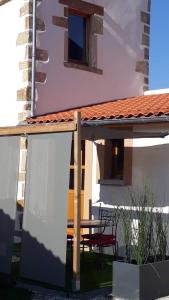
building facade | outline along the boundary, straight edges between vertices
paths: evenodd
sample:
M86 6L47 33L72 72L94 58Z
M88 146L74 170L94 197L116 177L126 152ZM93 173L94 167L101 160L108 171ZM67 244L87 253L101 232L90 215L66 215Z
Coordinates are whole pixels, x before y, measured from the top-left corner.
M115 100L143 95L148 88L149 50L150 16L150 0L115 0L90 0L86 1L76 0L37 0L36 25L36 50L35 99L31 99L32 85L31 79L32 69L33 25L33 0L0 0L1 49L0 98L1 103L0 126L15 125L29 117L32 110L35 116L66 110L73 108L96 104ZM121 146L100 140L94 143L86 140L85 147L85 162L83 162L84 178L84 207L83 216L88 218L89 210L89 198L96 204L103 199L107 199L107 204L112 205L116 199L123 198L127 188L139 177L137 165L142 164L136 154L136 150L139 146L139 141L123 140ZM99 158L103 157L102 150L111 151L112 146L115 152L125 149L125 153L120 154L123 161L123 166L119 165L119 170L115 174L107 173L105 166L110 164L109 160L101 164ZM19 180L18 199L24 199L24 188L26 153L26 143L23 138L21 147L22 149ZM71 175L73 178L73 166L71 166Z
M34 107L35 115L43 114L91 104L143 94L143 91L148 89L148 69L149 47L150 15L150 4L148 0L126 1L97 0L81 1L44 0L37 2L37 20L36 25L37 31L36 72L36 97ZM30 115L31 107L31 73L32 65L31 61L32 49L32 0L0 0L0 16L1 28L6 28L0 32L1 40L1 83L0 98L3 103L3 110L1 114L1 125L13 125ZM81 50L82 58L77 57ZM71 51L75 53L75 57L71 55Z

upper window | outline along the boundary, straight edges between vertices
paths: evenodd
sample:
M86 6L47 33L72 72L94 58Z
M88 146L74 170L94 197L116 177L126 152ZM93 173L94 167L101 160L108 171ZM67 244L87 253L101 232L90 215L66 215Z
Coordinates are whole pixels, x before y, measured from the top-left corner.
M98 74L103 74L103 69L98 68L100 55L98 55L98 38L101 42L101 35L103 35L103 25L104 7L96 4L90 3L92 1L80 0L73 1L63 0L58 0L59 4L65 5L64 10L64 16L52 16L53 25L61 27L65 29L64 36L64 66L68 68L72 68L84 71L92 72Z
M88 41L87 26L88 18L84 16L73 13L69 13L68 22L68 60L71 61L75 61L73 62L88 64Z

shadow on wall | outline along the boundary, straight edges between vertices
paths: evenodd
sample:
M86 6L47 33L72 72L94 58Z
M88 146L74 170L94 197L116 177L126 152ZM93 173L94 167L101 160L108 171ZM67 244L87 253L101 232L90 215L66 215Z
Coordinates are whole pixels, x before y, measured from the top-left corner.
M57 249L64 246L64 250L66 254L67 244L65 239L65 243L61 245L60 240L58 240L53 237L53 242L55 245L55 253L53 253L47 248L50 248L50 244L48 245L44 245L37 240L36 238L31 236L29 232L23 230L22 235L21 253L20 274L21 278L23 278L38 281L36 282L46 283L50 285L61 287L65 287L66 263L66 256L63 262L57 254ZM1 209L0 212L0 271L1 275L5 275L10 278L12 267L12 257L14 249L13 250L14 244L13 245L14 235L14 229L15 221L13 220ZM42 230L42 235L46 233Z
M12 219L6 214L4 212L1 208L0 211L0 273L10 274L11 270L11 262L13 247L13 241L14 231L15 221Z
M63 287L65 286L65 275L66 255L67 241L66 237L66 233L67 227L63 228L56 222L52 222L51 223L49 219L47 225L44 220L38 217L31 214L29 217L29 225L28 222L26 227L33 228L34 234L36 234L36 238L31 236L30 232L24 230L24 226L23 225L22 241L21 264L21 276L35 280L44 282ZM55 236L52 234L55 227L56 227ZM51 231L52 237L50 234Z

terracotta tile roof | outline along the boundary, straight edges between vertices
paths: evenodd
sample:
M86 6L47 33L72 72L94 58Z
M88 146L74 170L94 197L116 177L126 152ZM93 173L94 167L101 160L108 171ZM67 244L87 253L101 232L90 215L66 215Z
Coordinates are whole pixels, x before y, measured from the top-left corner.
M60 112L52 113L46 115L29 118L27 119L28 123L43 123L54 122L73 121L73 115L76 110L81 111L81 116L83 121L94 120L117 119L124 119L145 117L149 117L169 115L169 94L159 94L157 95L153 95L141 96L123 99L106 102L84 107L80 107Z

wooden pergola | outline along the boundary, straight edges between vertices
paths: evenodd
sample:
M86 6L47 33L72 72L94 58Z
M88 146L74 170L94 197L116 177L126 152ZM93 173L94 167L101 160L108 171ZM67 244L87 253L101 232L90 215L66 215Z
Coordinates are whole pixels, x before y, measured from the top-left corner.
M81 116L80 112L75 112L74 116L74 120L70 122L63 122L52 124L24 125L20 125L13 127L0 127L0 136L27 136L27 135L62 132L73 132L74 136L74 171L75 169L74 176L74 228L73 251L73 272L74 276L73 281L73 287L75 291L80 291L80 223L81 217L80 213L81 209L81 140L84 139L92 140L103 139L121 139L153 137L163 137L169 134L166 132L134 132L130 130L126 130L118 128L112 128L104 126L81 126Z

